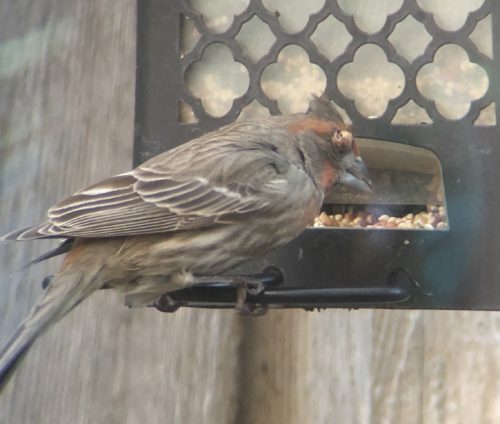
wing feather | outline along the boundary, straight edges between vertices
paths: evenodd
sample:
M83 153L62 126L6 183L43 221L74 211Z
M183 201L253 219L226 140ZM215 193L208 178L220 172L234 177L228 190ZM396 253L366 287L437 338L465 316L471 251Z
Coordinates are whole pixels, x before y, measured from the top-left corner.
M287 179L283 177L289 166L288 161L268 145L260 141L263 137L256 135L253 142L248 143L248 130L240 134L223 129L202 137L156 157L130 172L118 175L82 190L54 205L48 212L49 222L8 234L5 239L26 239L50 237L111 237L158 233L201 228L214 225L223 225L246 216L266 209L278 191L283 189ZM239 143L244 135L247 143Z

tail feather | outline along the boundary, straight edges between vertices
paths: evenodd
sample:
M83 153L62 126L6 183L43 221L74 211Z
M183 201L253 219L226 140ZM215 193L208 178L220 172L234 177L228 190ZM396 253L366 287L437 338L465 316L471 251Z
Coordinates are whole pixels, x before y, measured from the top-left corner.
M63 317L94 291L101 287L97 277L98 271L91 273L67 273L63 272L57 275L46 290L42 299L32 310L28 316L11 337L4 348L0 352L0 389L4 386L14 370L37 337L47 330L50 326Z
M62 242L55 248L51 250L32 260L28 263L21 268L24 269L41 262L49 259L69 252L75 243L75 239L71 238L67 238Z
M47 238L64 238L68 236L59 234L59 235L50 233L50 230L53 226L51 222L46 222L44 223L16 230L6 234L0 237L0 241L15 240L21 241L26 240L40 239Z
M16 330L7 344L0 353L1 358L0 369L0 392L9 380L17 366L31 346L34 340L34 336L29 342L29 338L25 332L25 328L22 323ZM25 339L23 343L21 339Z

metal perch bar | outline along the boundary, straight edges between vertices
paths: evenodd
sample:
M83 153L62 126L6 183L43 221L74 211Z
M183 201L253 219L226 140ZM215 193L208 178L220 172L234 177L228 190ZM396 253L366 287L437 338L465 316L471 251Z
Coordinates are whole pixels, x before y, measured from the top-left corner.
M269 308L300 308L309 309L335 307L345 305L351 307L381 306L391 303L406 302L410 297L410 286L407 275L403 272L397 273L391 279L388 286L382 287L350 287L340 288L336 287L322 288L294 288L276 287L283 283L284 279L280 270L274 267L270 267L258 274L199 277L204 283L163 295L155 306L159 310L163 312L174 312L180 307L217 308L236 308L241 311L241 301L250 306L250 313L258 306ZM245 294L242 298L238 291L244 290Z

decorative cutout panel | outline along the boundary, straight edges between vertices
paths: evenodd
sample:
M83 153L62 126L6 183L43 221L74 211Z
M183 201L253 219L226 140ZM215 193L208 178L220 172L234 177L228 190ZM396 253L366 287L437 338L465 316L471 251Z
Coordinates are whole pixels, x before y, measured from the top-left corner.
M177 11L178 21L169 23L169 32L174 39L178 59L169 58L168 69L175 67L180 83L172 90L171 103L183 105L177 122L214 128L235 120L255 100L272 114L295 112L306 110L308 96L324 92L346 112L357 128L374 123L388 125L418 125L450 120L464 119L472 125L483 109L494 101L492 87L488 75L494 68L490 1L468 0L457 5L452 1L430 0L393 0L381 3L360 1L320 0L310 2L275 0L218 0L211 2L196 0L168 2ZM182 110L191 110L187 116Z

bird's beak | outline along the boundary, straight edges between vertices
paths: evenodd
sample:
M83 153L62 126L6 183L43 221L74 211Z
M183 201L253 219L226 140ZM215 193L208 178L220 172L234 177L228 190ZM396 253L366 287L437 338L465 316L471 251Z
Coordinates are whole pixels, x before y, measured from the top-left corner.
M373 194L373 186L368 174L368 170L364 162L360 156L355 156L352 152L342 159L344 167L344 172L339 182L346 187L353 190L367 194Z

